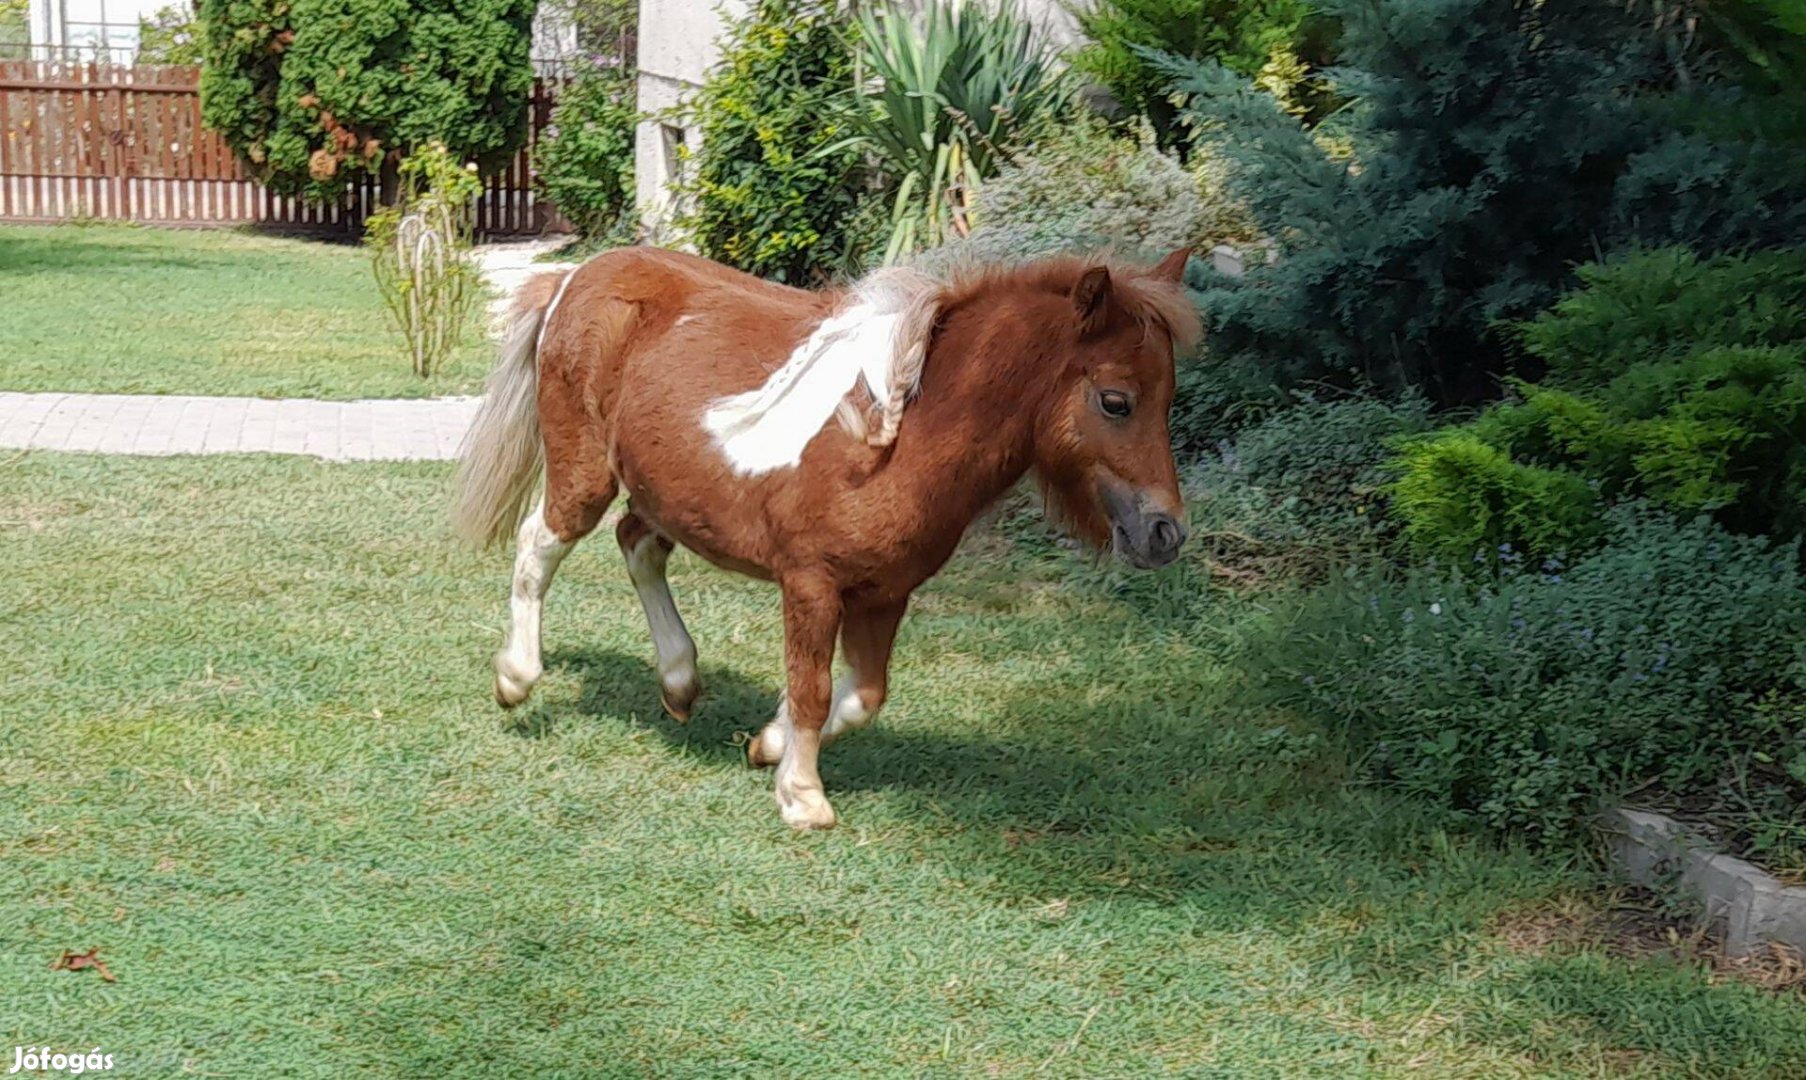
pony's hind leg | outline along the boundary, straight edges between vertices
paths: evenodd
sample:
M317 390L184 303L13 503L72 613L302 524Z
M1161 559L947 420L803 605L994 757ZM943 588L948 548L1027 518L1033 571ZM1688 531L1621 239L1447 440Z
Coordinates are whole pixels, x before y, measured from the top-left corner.
M687 722L700 689L695 645L673 601L666 575L667 560L674 543L629 509L617 527L617 537L630 577L641 602L655 646L662 705L671 716L681 722Z
M601 492L570 504L556 497L548 481L548 496L541 499L519 528L510 600L510 626L505 644L494 658L494 697L499 705L509 709L524 702L543 673L541 650L541 618L544 599L556 569L574 545L592 531L616 493L612 482Z

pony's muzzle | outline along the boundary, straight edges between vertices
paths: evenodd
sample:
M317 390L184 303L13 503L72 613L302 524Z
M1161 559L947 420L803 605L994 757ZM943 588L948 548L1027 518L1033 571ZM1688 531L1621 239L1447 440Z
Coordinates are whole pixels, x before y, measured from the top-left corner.
M1188 529L1172 514L1149 505L1149 498L1105 481L1100 487L1103 504L1112 527L1112 549L1118 556L1139 569L1157 569L1170 564L1176 559L1188 536Z

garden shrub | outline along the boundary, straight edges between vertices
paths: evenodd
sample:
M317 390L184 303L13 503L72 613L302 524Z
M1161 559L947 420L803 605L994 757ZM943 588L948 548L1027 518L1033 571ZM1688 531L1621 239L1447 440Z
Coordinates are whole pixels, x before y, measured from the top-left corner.
M1576 271L1581 287L1565 295L1548 310L1516 328L1526 350L1544 363L1550 385L1577 387L1600 386L1641 363L1682 358L1712 345L1764 346L1806 341L1806 250L1780 250L1702 260L1684 247L1633 253L1605 263L1588 263Z
M400 196L395 203L371 215L366 221L365 244L371 253L374 277L392 320L404 337L413 371L424 378L433 374L456 346L471 311L481 294L481 280L468 255L472 241L474 204L482 188L474 164L461 165L442 143L426 145L403 160L399 168Z
M855 244L845 225L857 216L865 172L859 150L851 143L853 61L845 37L852 29L825 0L759 0L745 16L731 23L722 45L722 58L690 105L690 122L701 129L702 149L688 161L676 193L684 210L677 225L702 254L759 276L803 286L820 282L846 267Z
M1215 357L1248 355L1288 386L1323 378L1347 386L1416 387L1438 404L1469 404L1491 398L1518 351L1501 321L1532 317L1571 283L1575 264L1699 222L1704 248L1782 245L1797 237L1785 207L1806 205L1806 174L1798 170L1747 214L1750 191L1737 166L1749 150L1699 132L1681 157L1668 145L1672 130L1650 106L1660 89L1647 22L1615 5L1577 0L1403 0L1384 4L1339 0L1328 5L1345 27L1334 86L1356 104L1339 118L1355 158L1347 160L1267 93L1219 65L1173 62L1200 143L1223 153L1232 187L1279 250L1279 260L1233 280L1194 265Z
M1595 538L1598 526L1598 494L1580 477L1562 471L1514 462L1510 454L1471 431L1456 427L1407 444L1395 463L1401 475L1386 489L1406 537L1420 551L1454 561L1488 548L1517 546L1538 553L1585 547Z
M1125 106L1152 122L1164 146L1184 139L1167 83L1169 78L1148 51L1199 60L1213 60L1248 78L1263 78L1263 86L1291 102L1298 100L1308 69L1298 55L1302 49L1323 60L1323 35L1304 33L1312 5L1306 0L1100 0L1076 8L1076 18L1086 41L1071 58L1076 70L1103 85Z
M974 194L971 216L975 233L998 228L1011 232L1011 246L1026 256L1067 248L1110 247L1157 257L1187 244L1205 250L1236 232L1222 198L1208 208L1201 193L1202 178L1157 148L1149 129L1132 138L1119 137L1097 122L1078 121L1051 129L1007 163Z
M1247 561L1263 576L1275 569L1313 569L1378 551L1394 528L1386 508L1386 464L1393 440L1426 431L1430 425L1427 405L1418 398L1390 404L1370 397L1334 401L1305 400L1249 425L1205 454L1189 475L1195 537L1219 562Z
M1728 773L1743 771L1760 755L1796 754L1802 745L1778 746L1771 738L1780 721L1764 699L1797 700L1806 684L1806 594L1794 546L1729 534L1706 518L1681 522L1643 507L1621 506L1605 514L1605 545L1572 563L1532 560L1507 544L1484 555L1491 572L1477 577L1450 567L1354 574L1308 596L1276 632L1279 639L1252 641L1248 659L1271 694L1346 732L1372 777L1444 805L1487 825L1553 839L1586 820L1601 800L1639 790L1644 798L1681 798L1713 791Z
M635 78L632 70L598 65L587 66L560 88L549 126L535 149L534 168L539 187L582 237L589 240L619 230L624 218L632 213L634 200L634 144L637 119Z
M864 143L878 159L892 202L891 228L883 259L888 265L947 243L964 233L969 203L984 181L994 175L1018 140L1065 111L1068 87L1045 40L1016 0L966 4L956 0L930 0L919 8L893 3L860 10L858 20L861 61L869 83L856 116Z
M149 16L140 16L138 49L134 63L141 65L200 65L204 60L202 33L192 6L184 1L162 7Z
M445 144L454 157L488 170L502 164L520 145L533 76L529 58L532 0L199 0L205 47L201 87L204 122L224 137L255 177L274 191L325 200L337 197L353 179L381 175L384 166L435 140Z
M1596 536L1594 504L1638 496L1681 513L1709 512L1732 531L1794 536L1806 528L1806 272L1806 255L1792 251L1698 260L1685 252L1659 251L1581 270L1586 285L1520 329L1525 348L1549 368L1545 384L1515 383L1520 399L1494 406L1475 420L1414 442L1402 450L1392 496L1408 536L1425 550L1454 556L1506 542L1536 553L1582 548Z
M1203 209L1194 180L1178 162L1155 149L1149 136L1136 141L1116 138L1098 124L1081 122L1059 127L1004 166L975 193L971 216L975 228L1010 227L1041 251L1052 245L1117 246L1145 253L1162 253L1199 241Z

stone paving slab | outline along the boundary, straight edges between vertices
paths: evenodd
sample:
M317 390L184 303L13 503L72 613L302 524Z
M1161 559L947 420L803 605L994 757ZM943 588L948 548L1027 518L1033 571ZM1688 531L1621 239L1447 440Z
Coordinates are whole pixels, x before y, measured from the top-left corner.
M329 460L453 460L480 401L476 398L331 402L306 399L266 399L221 397L0 392L0 449L35 449L145 455L240 453L302 454Z
M303 455L329 460L454 460L478 405L479 398L336 401L166 395L107 395L0 391L0 450L38 449L140 455L267 453ZM479 246L474 253L480 273L493 290L492 313L503 314L515 289L535 274L572 269L575 263L537 262L539 256L569 240L565 236Z

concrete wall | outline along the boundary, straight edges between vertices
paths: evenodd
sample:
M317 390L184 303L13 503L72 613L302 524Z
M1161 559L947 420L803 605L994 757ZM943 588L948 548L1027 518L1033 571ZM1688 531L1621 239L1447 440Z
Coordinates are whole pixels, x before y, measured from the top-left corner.
M643 223L656 234L667 226L673 210L669 188L680 166L675 152L680 141L694 150L701 145L696 131L677 126L683 122L668 115L685 101L719 59L718 40L728 18L740 17L748 10L747 0L639 0L637 108L645 118L637 126L635 145L636 193Z
M674 150L680 139L693 150L701 145L697 132L674 127L679 121L657 118L683 103L719 58L718 42L727 18L741 17L748 9L748 0L639 0L638 106L641 113L655 116L641 121L636 133L635 168L637 198L643 225L656 236L667 229L673 210L669 188L678 166ZM1028 13L1056 47L1064 48L1078 39L1076 26L1061 0L1022 0Z

